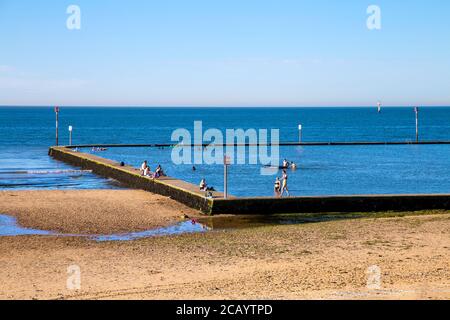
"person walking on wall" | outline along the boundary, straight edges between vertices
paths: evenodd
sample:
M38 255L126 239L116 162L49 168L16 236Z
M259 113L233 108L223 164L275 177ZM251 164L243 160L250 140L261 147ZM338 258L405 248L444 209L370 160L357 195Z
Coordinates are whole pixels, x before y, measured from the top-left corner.
M282 182L281 195L279 196L283 197L284 193L286 192L286 193L289 198L290 194L288 188L288 177L287 172L284 168L282 178Z

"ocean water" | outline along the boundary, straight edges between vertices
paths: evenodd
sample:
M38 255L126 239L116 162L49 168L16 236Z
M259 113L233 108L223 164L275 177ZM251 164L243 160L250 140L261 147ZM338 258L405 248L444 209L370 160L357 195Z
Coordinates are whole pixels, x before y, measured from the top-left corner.
M45 189L49 190L56 189L121 189L125 187L115 180L98 177L90 171L84 171L54 160L47 155L48 151L45 146L34 146L8 145L6 146L0 146L0 190L15 190L13 189L28 190Z
M68 144L69 137L68 126L73 125L73 144L171 143L172 132L180 127L193 131L194 121L202 121L204 130L215 127L223 132L227 129L280 129L280 140L284 142L298 141L298 124L303 125L303 142L362 141L415 141L415 115L412 108L386 108L378 115L376 108L226 108L62 108L60 115L60 144ZM391 193L450 193L450 145L404 145L400 146L333 146L281 147L279 156L298 163L298 170L289 173L289 187L292 195L382 194ZM0 108L0 189L116 188L121 186L87 172L70 171L76 169L51 159L47 156L48 146L55 144L55 116L52 108ZM169 175L198 184L203 177L218 190L223 190L223 167L219 165L196 165L196 171L192 171L192 165L174 165L171 159L172 149L140 148L114 148L98 154L102 156L139 167L143 160L148 160L153 170L160 163ZM259 165L234 165L229 168L229 193L238 196L272 196L275 176L261 176ZM420 108L420 140L450 140L450 108Z

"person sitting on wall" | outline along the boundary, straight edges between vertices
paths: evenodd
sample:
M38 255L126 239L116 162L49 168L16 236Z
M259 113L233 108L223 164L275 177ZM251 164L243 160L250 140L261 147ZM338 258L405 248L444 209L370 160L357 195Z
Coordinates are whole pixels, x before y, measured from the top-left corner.
M199 186L200 187L200 191L207 191L207 184L205 179L202 179Z
M150 172L150 168L149 168L147 160L145 160L142 164L140 169L141 175L145 176L149 176Z
M155 171L154 176L154 178L157 178L166 176L161 166L162 165L158 165L158 166Z
M199 186L200 187L200 191L210 192L214 192L216 191L214 187L208 187L205 179L202 179Z

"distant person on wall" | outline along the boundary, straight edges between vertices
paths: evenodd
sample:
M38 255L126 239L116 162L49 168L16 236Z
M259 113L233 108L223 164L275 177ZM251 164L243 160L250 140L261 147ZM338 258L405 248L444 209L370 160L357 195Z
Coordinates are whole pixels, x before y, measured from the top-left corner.
M149 176L150 172L150 169L148 165L148 162L146 160L142 163L140 171L141 171L142 176L143 175L144 176Z
M199 186L201 192L202 191L207 191L207 184L205 179L202 179Z
M279 197L281 193L281 182L278 176L275 181L274 188L274 192L276 197Z
M212 192L216 191L214 187L208 187L208 186L205 179L202 179L199 186L200 190L206 193L206 197L211 198L213 197L213 193Z
M283 172L282 181L281 195L280 195L282 198L285 192L285 190L288 197L290 196L288 188L288 176L286 171L284 168Z
M155 171L154 176L154 178L158 178L166 176L161 166L162 165L158 165L158 166Z

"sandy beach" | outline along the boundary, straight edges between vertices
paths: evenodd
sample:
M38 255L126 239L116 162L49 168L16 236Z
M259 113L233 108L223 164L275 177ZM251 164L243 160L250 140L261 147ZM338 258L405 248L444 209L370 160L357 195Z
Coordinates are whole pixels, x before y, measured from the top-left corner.
M0 299L276 299L450 299L450 212L433 212L428 215L332 221L298 225L283 225L143 239L129 242L96 242L87 238L43 236L0 237ZM67 233L104 234L145 230L176 223L182 214L198 218L198 213L169 199L140 191L128 190L104 191L50 191L0 192L0 213L17 217L21 226ZM81 290L67 290L68 268L75 264L81 269ZM374 270L373 265L380 269L380 287L367 289L368 270Z
M146 230L170 225L180 220L180 216L184 214L192 217L201 216L198 212L165 197L138 190L82 190L60 191L38 191L0 192L0 212L16 217L20 225L35 229L47 230L69 234L107 234Z

